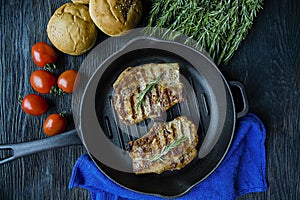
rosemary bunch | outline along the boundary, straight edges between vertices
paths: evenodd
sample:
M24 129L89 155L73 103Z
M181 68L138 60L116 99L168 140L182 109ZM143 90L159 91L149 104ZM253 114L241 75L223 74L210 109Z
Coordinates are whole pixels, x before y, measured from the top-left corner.
M168 28L181 33L195 40L199 48L202 47L208 52L217 65L221 63L227 64L242 41L246 36L253 23L253 21L258 11L262 8L263 0L192 0L153 0L152 9L148 21L148 26L155 27Z

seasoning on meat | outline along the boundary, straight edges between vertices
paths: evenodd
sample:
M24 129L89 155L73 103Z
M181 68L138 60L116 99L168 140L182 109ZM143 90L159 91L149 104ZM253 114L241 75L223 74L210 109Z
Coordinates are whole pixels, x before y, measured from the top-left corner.
M125 124L130 125L136 124L148 118L156 118L161 116L167 109L184 100L184 87L179 78L179 63L163 63L159 64L151 63L135 67L129 67L123 71L113 85L114 89L114 106L120 118Z
M134 141L128 142L131 149L129 154L132 160L133 171L137 174L150 173L155 173L159 174L167 170L177 170L182 168L192 161L196 157L197 153L196 147L198 142L197 130L194 124L185 117L181 116L176 118L172 121L163 123L159 122L155 122L150 130L147 134L140 138Z

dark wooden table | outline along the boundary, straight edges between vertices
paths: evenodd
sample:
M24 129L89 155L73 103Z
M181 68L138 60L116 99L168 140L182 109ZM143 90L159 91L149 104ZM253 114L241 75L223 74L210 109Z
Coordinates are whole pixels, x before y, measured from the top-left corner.
M267 153L267 172L269 189L263 193L245 195L239 199L284 199L295 200L300 199L300 155L300 53L300 0L265 0L264 8L258 15L251 30L229 64L220 68L228 80L236 80L244 82L250 106L250 111L258 115L266 125L267 131L266 149ZM55 97L46 94L46 98L50 103L50 109L47 114L39 117L25 115L17 101L19 94L24 95L33 92L29 83L30 74L37 69L31 58L31 46L37 41L49 41L45 32L48 19L56 9L66 1L60 0L35 1L31 0L19 1L3 1L1 3L1 47L0 84L0 143L4 144L29 141L45 138L42 129L43 122L48 114L59 111L66 110L69 118L68 130L74 128L71 116L71 95ZM6 200L29 199L90 199L89 193L81 189L68 190L68 185L73 165L78 157L86 152L82 145L66 147L47 151L24 157L0 166L0 199ZM59 53L59 57L57 74L67 69L78 69L86 55L75 57Z

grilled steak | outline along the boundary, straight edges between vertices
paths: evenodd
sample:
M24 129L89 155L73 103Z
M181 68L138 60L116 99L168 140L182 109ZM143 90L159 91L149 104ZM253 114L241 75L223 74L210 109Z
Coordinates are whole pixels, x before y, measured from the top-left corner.
M113 85L114 89L114 106L120 118L125 124L130 125L136 124L148 118L155 118L160 117L163 113L165 111L176 104L184 100L183 85L179 79L179 63L172 63L156 64L152 63L134 67L130 67L123 71Z
M155 122L153 126L147 134L140 138L134 141L129 142L130 149L130 156L132 159L133 170L136 174L149 173L155 173L159 174L166 170L170 170L181 169L193 160L197 154L196 145L197 147L198 139L197 130L194 124L185 117L180 116L176 118L172 121L163 123L159 122Z

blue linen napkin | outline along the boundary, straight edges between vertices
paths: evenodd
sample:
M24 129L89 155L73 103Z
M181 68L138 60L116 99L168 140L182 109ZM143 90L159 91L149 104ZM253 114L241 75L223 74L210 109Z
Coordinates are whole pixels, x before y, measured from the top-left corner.
M266 175L266 168L265 147L264 145L266 134L265 128L263 124L257 116L253 114L248 114L239 120L238 121L236 131L231 148L223 161L217 169L212 174L186 194L178 199L183 200L203 199L212 200L216 199L221 200L232 200L248 193L255 192L262 192L267 190ZM104 175L95 165L88 155L82 155L77 161L73 170L69 185L69 189L76 187L80 187L89 190L93 200L118 200L133 199L154 200L163 199L159 197L151 195L146 195L128 190L116 184Z

